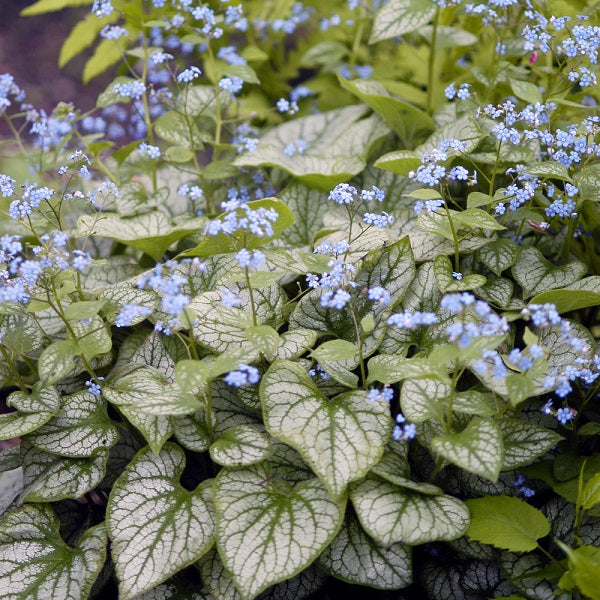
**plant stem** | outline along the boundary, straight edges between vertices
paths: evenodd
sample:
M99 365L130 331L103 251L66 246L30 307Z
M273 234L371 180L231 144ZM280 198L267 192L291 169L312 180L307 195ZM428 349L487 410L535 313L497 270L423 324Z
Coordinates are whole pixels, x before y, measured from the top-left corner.
M460 259L459 242L455 227L449 210L446 203L444 203L444 206L453 238L454 244L454 267L456 272L460 272Z

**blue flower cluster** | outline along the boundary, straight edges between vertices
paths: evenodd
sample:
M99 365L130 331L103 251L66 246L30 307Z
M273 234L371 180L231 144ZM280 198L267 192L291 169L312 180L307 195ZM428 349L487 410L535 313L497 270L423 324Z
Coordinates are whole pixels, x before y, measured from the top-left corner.
M260 238L267 237L272 237L274 234L272 223L276 222L278 218L278 213L272 208L268 208L261 207L255 210L251 209L248 205L237 198L233 198L221 204L226 214L222 220L218 219L213 220L206 227L205 232L209 235L217 235L221 233L230 235L237 231L247 231Z
M241 387L246 385L250 385L258 383L260 376L258 369L255 367L244 364L239 364L238 369L230 372L225 377L225 382L229 385L235 387Z
M441 142L438 148L434 149L430 152L426 152L422 155L421 164L416 171L410 171L408 177L430 187L438 186L444 179L466 181L473 185L477 182L477 172L475 171L470 175L466 168L459 166L448 170L443 164L450 158L451 154L464 152L466 148L466 142L455 139L446 139Z

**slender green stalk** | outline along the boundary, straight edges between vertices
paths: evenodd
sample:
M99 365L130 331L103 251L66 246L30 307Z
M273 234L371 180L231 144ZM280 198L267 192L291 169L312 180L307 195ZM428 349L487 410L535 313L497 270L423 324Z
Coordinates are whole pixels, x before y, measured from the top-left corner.
M433 103L433 95L435 63L436 54L437 38L440 16L440 8L438 7L434 18L430 49L428 64L428 82L427 87L426 110L430 115L432 113Z

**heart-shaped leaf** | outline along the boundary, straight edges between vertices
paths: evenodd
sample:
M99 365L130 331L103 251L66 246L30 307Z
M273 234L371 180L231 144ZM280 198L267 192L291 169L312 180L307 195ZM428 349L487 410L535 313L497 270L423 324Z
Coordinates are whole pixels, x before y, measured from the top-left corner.
M229 467L238 467L250 465L260 462L269 456L270 452L270 445L267 436L260 432L257 428L250 425L238 425L224 432L210 448L210 454L212 459L218 464Z
M105 402L102 398L83 391L63 398L57 415L33 434L28 436L28 441L41 450L71 457L88 457L99 447L109 448L115 443L118 437L117 428L107 416L105 406Z
M175 573L199 559L214 543L215 525L210 499L211 480L205 481L190 493L180 485L179 480L185 465L185 455L179 447L169 443L157 457L147 447L140 451L115 483L107 507L107 526L112 544L112 554L119 583L120 598L127 600L154 587Z
M38 502L53 502L69 498L79 498L97 486L101 482L105 475L109 451L105 448L96 449L89 457L81 458L69 458L47 453L32 446L24 440L21 444L24 482L22 496L23 501Z
M243 599L249 600L271 585L292 577L308 566L322 551L336 535L343 520L346 498L334 500L320 481L314 478L297 484L294 488L282 480L271 478L268 470L261 465L235 470L223 469L215 481L214 494L217 522L218 550L225 566L232 576Z
M348 482L361 478L381 457L390 432L391 422L387 403L369 401L365 392L348 392L331 399L325 397L299 364L287 361L275 361L263 377L260 388L260 394L267 428L270 433L298 450L335 497L343 492Z
M135 410L144 411L148 414L156 416L163 415L179 415L190 414L201 407L200 402L191 394L182 390L178 385L170 383L161 372L151 367L141 367L110 380L103 388L103 393L110 402L120 406L132 406Z
M479 257L483 264L491 270L498 276L505 270L514 265L519 255L521 248L513 241L505 239L498 239L487 244L478 251Z
M8 515L0 524L0 587L7 598L60 598L66 600L80 600L87 597L105 561L107 537L105 527L103 523L87 530L73 549L63 541L59 533L60 523L51 508L43 505L27 505Z
M556 266L547 260L539 249L531 247L523 250L512 270L512 274L523 290L524 297L528 298L544 292L569 286L579 280L585 274L587 267L583 262L575 261L562 266Z
M368 109L363 105L352 105L318 114L298 118L271 129L260 141L258 148L239 157L234 164L245 167L274 166L289 172L301 183L324 190L329 190L338 183L347 180L364 169L367 156L373 144L388 133L388 129L377 115L362 119ZM306 142L306 150L288 156L283 150L290 144L294 144L299 140Z
M456 292L476 289L482 286L486 283L486 278L481 275L473 274L461 276L459 280L452 276L453 270L452 263L448 257L443 255L435 258L434 263L434 271L437 284L441 292Z
M519 419L512 419L506 418L498 421L503 437L504 456L502 470L510 470L531 464L534 459L542 455L564 438L555 432L536 424Z
M487 478L493 481L497 481L503 459L503 451L502 436L499 428L492 420L475 417L463 431L457 434L439 436L431 439L431 447L433 451L454 464L470 472Z
M79 218L77 229L79 237L87 237L93 235L112 239L142 251L159 260L170 245L196 231L203 229L206 223L206 218L191 219L181 224L172 225L167 216L163 212L156 211L132 217L124 218L114 213L102 213L98 215L85 215Z
M469 525L469 514L467 508L460 500L448 495L425 495L398 487L388 482L373 478L369 478L351 486L350 496L360 521L367 533L383 546L388 547L397 542L414 545L441 540L445 541L455 539L463 535Z

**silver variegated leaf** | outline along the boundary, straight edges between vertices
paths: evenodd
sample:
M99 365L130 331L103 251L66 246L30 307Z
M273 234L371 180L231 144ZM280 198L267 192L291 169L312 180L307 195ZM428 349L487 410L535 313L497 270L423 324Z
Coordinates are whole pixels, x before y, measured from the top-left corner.
M176 416L190 414L199 409L202 405L192 394L184 391L175 383L171 383L160 371L151 367L140 367L110 378L103 387L103 395L112 403L120 407L131 407L138 411L143 411L149 415L156 416Z
M406 379L402 386L400 398L402 411L407 420L417 423L425 421L433 418L441 421L443 416L443 407L442 402L448 398L450 391L450 385L434 379L426 378L421 379Z
M63 398L57 415L35 432L27 437L28 441L41 450L69 457L89 457L98 448L109 448L115 443L118 437L117 428L106 414L105 403L101 396L94 396L85 390Z
M463 431L457 434L444 435L438 436L431 440L431 449L437 454L456 465L470 472L487 478L493 481L497 481L503 459L503 447L501 431L493 421L476 416Z
M301 366L290 361L275 361L263 377L260 388L261 401L263 405L265 424L270 434L297 449L332 493L337 496L342 493L349 482L361 478L380 460L389 437L391 423L388 404L382 401L372 402L367 399L365 392L348 392L331 399L325 398Z
M231 352L247 354L247 362L259 357L259 353L247 337L245 333L246 329L254 325L248 290L231 284L228 287L241 298L243 304L238 308L226 308L221 302L228 290L219 290L200 294L191 301L189 308L196 316L193 329L194 336L201 345L216 353ZM266 324L277 327L283 301L283 297L280 286L273 284L268 286L253 290L253 297L258 325Z
M273 479L262 465L235 470L223 469L215 481L214 496L217 518L217 536L219 553L227 570L231 573L242 598L249 600L271 585L292 577L311 564L336 535L342 522L346 503L345 496L335 501L320 481L314 478L297 484L294 488L284 480Z
M318 332L310 329L293 329L283 333L280 337L280 342L276 354L276 359L283 360L292 360L297 358L303 354L308 350L312 348L318 337Z
M286 247L308 249L312 244L314 233L322 228L323 220L323 210L324 195L321 191L306 187L298 183L294 182L279 193L278 198L282 201L294 212L295 222L280 235Z
M246 466L260 462L268 457L271 451L268 437L254 426L248 425L238 425L224 432L211 446L209 450L212 460L220 465L228 467L237 467Z
M516 263L512 269L512 274L523 290L524 298L529 298L543 292L569 286L583 277L587 269L585 263L574 261L562 266L556 266L547 260L539 249L531 247L522 251Z
M171 417L171 421L174 431L174 435L182 446L196 452L203 452L209 449L211 441L210 431L207 425L205 411L199 410L192 414L178 417Z
M533 463L534 459L542 455L564 438L555 432L533 423L518 419L505 418L498 421L503 439L504 455L502 469L510 470Z
M199 559L214 543L215 525L210 499L211 480L204 482L190 493L180 485L179 480L185 466L185 455L179 447L168 443L157 457L148 448L141 450L115 483L107 507L107 527L112 543L112 554L119 583L120 598L128 600L154 587L175 573Z
M27 505L9 514L0 524L0 587L6 600L46 600L50 598L69 600L79 600L87 598L93 584L105 561L107 536L104 523L93 527L85 532L73 549L67 545L59 535L59 521L50 507L35 505Z
M98 486L104 477L109 453L108 449L100 448L94 451L89 457L79 458L69 458L45 452L34 447L24 441L21 445L24 479L21 500L27 502L53 502L70 498L78 498Z
M0 440L6 440L21 437L26 434L34 431L50 420L53 416L52 412L42 411L38 413L26 414L20 414L17 412L13 412L0 415Z
M506 239L499 239L491 242L481 248L478 252L479 260L499 277L502 272L514 265L522 249L513 241Z
M365 105L352 105L318 114L298 118L271 129L261 140L257 149L241 156L233 163L239 166L276 166L292 174L297 180L311 186L326 190L362 171L372 144L387 134L388 130L381 119L375 115L362 119L367 111ZM305 151L292 157L286 155L284 148L302 138L308 144Z
M60 395L57 389L52 386L43 386L38 383L33 389L30 395L21 391L13 392L6 400L7 406L12 407L22 413L32 413L47 412L56 413L60 406Z
M378 544L364 531L358 520L354 515L350 514L346 519L339 533L318 559L318 564L330 574L347 582L372 588L393 590L405 587L412 583L412 563L411 548L398 544L394 544L388 548Z
M166 416L160 416L148 414L146 410L140 409L134 405L119 406L120 413L135 427L140 431L152 450L155 454L159 453L164 443L173 435L174 431L173 425L170 418Z
M395 543L414 545L435 541L455 539L464 534L469 524L469 513L465 505L458 499L447 495L426 495L414 492L375 478L368 478L360 482L352 485L350 489L350 497L362 526L368 534L385 547L389 547Z

